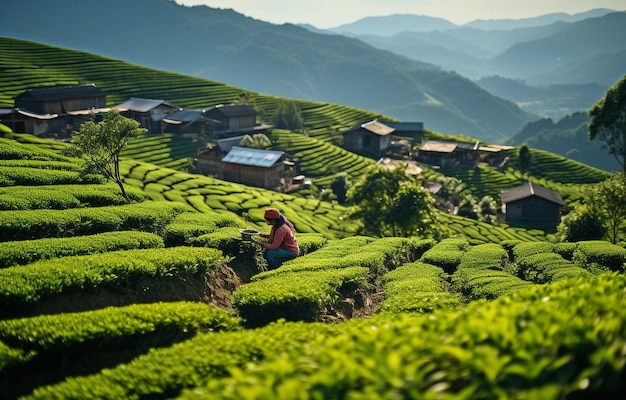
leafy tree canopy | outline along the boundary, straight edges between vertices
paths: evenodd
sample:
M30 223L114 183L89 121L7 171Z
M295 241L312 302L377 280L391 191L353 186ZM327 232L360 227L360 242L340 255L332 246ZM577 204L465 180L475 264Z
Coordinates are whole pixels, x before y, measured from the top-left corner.
M270 148L272 144L270 139L264 134L255 134L251 136L249 135L245 135L240 142L240 146L245 147L260 149L266 149Z
M121 115L118 110L110 110L102 122L95 122L93 118L80 126L79 130L72 140L73 147L71 151L75 154L85 156L88 160L88 168L102 174L116 183L120 188L122 194L129 202L130 200L124 188L119 169L120 153L130 139L136 138L144 134L147 130L140 127L139 122Z
M354 184L347 192L347 200L353 206L350 214L352 218L358 219L363 223L363 233L377 236L396 235L409 236L413 235L426 236L436 233L436 213L430 194L425 190L411 177L405 174L406 166L396 168L392 170L372 165Z
M275 118L275 124L277 128L283 129L294 130L298 130L302 129L304 123L301 110L294 102L280 102L277 107Z
M626 218L626 175L623 173L612 176L613 177L597 185L589 202L595 205L603 213L608 229L609 240L613 243L617 243L621 230L623 229Z
M603 143L603 147L607 149L609 154L613 155L621 166L624 173L626 170L626 75L608 90L605 97L597 102L588 113L592 120L589 126L589 140L593 140L597 139Z

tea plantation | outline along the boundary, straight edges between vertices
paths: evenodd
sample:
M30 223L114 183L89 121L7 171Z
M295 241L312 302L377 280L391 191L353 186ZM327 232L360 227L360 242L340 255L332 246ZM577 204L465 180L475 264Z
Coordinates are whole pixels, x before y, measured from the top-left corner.
M396 237L378 238L355 235L353 226L343 219L345 208L331 203L247 187L127 158L122 165L132 203L126 204L115 186L97 177L80 174L82 160L65 157L49 141L8 133L0 141L3 158L0 168L2 209L0 213L0 378L3 398L45 399L196 398L573 398L614 397L625 390L626 307L624 267L626 249L606 242L552 243L521 230L495 226L484 227L452 215L445 222L474 233L441 240ZM268 229L260 224L265 206L280 207L296 226L303 253L277 270L264 271L255 246L230 239L242 228ZM241 218L241 210L249 210L248 220Z
M249 187L187 172L189 148L171 136L139 139L126 148L121 171L132 203L127 203L117 187L98 175L84 175L83 160L62 155L65 144L2 129L0 137L0 399L468 399L566 399L621 398L626 392L626 248L603 241L551 243L543 231L493 225L442 213L439 222L449 228L445 239L406 237L376 238L357 234L357 224L346 218L347 207L302 196ZM97 57L0 38L2 77L13 91L2 91L1 101L25 86L48 78L69 84L79 71L91 80L95 76L122 100L145 69ZM319 172L334 159L353 177L373 161L343 151L333 141L333 130L372 115L360 110L302 102L312 127L308 136L280 130L275 145L296 151L304 168L323 186L336 171ZM532 154L551 166L522 173L512 168L501 172L481 167L468 171L453 171L475 195L489 194L528 178L559 190L570 207L580 200L585 186L606 178L604 173L553 155L536 152ZM262 220L265 207L278 207L295 225L302 254L276 270L265 270L256 245L231 239L243 228L267 229ZM187 106L204 102L217 84L150 70L146 97L178 97ZM189 90L159 92L164 85L190 87L204 93L194 100ZM257 100L269 109L278 100L260 95ZM34 68L19 71L26 57Z

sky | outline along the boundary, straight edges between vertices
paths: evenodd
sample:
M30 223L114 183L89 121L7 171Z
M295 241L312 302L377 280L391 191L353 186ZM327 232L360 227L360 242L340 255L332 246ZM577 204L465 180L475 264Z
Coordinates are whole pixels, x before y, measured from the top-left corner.
M626 10L626 0L421 0L174 0L179 4L190 6L195 5L205 5L213 8L232 9L249 17L277 24L289 23L298 24L307 23L321 29L327 29L350 23L369 16L386 16L394 14L414 14L442 18L459 25L478 19L522 19L550 13L561 12L572 14L587 11L594 8L605 8L621 11Z

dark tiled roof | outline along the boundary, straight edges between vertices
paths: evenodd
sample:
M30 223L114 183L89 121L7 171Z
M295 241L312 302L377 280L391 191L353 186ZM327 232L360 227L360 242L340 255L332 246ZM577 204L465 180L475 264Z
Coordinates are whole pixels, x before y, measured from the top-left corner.
M33 88L27 90L23 93L15 97L15 100L55 101L81 98L98 97L105 96L105 93L93 84L80 84L78 85L73 85L53 86Z
M208 112L215 111L229 117L233 117L251 115L257 115L256 111L250 105L244 104L231 104L229 105L219 105L215 106L208 110Z
M220 148L220 149L226 153L230 151L233 147L239 145L239 144L245 136L246 135L241 135L243 136L238 136L227 138L217 140L216 143Z
M204 110L196 110L182 109L171 114L166 117L165 122L174 121L184 123L196 121L198 119L203 116Z
M560 195L554 191L533 183L530 181L522 185L509 189L501 191L501 199L502 203L508 203L512 202L533 196L539 197L564 207L565 205Z
M423 122L385 122L385 124L395 129L397 133L409 131L412 132L418 132L423 130Z

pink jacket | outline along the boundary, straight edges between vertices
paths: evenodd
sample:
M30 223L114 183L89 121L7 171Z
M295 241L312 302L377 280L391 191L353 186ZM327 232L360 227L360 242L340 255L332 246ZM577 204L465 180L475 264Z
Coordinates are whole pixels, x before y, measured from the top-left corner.
M261 237L268 238L268 242L261 244L264 249L269 250L274 250L280 248L285 249L297 255L299 254L299 247L294 234L294 228L292 223L285 219L285 223L277 229L272 228L269 234L260 234Z

